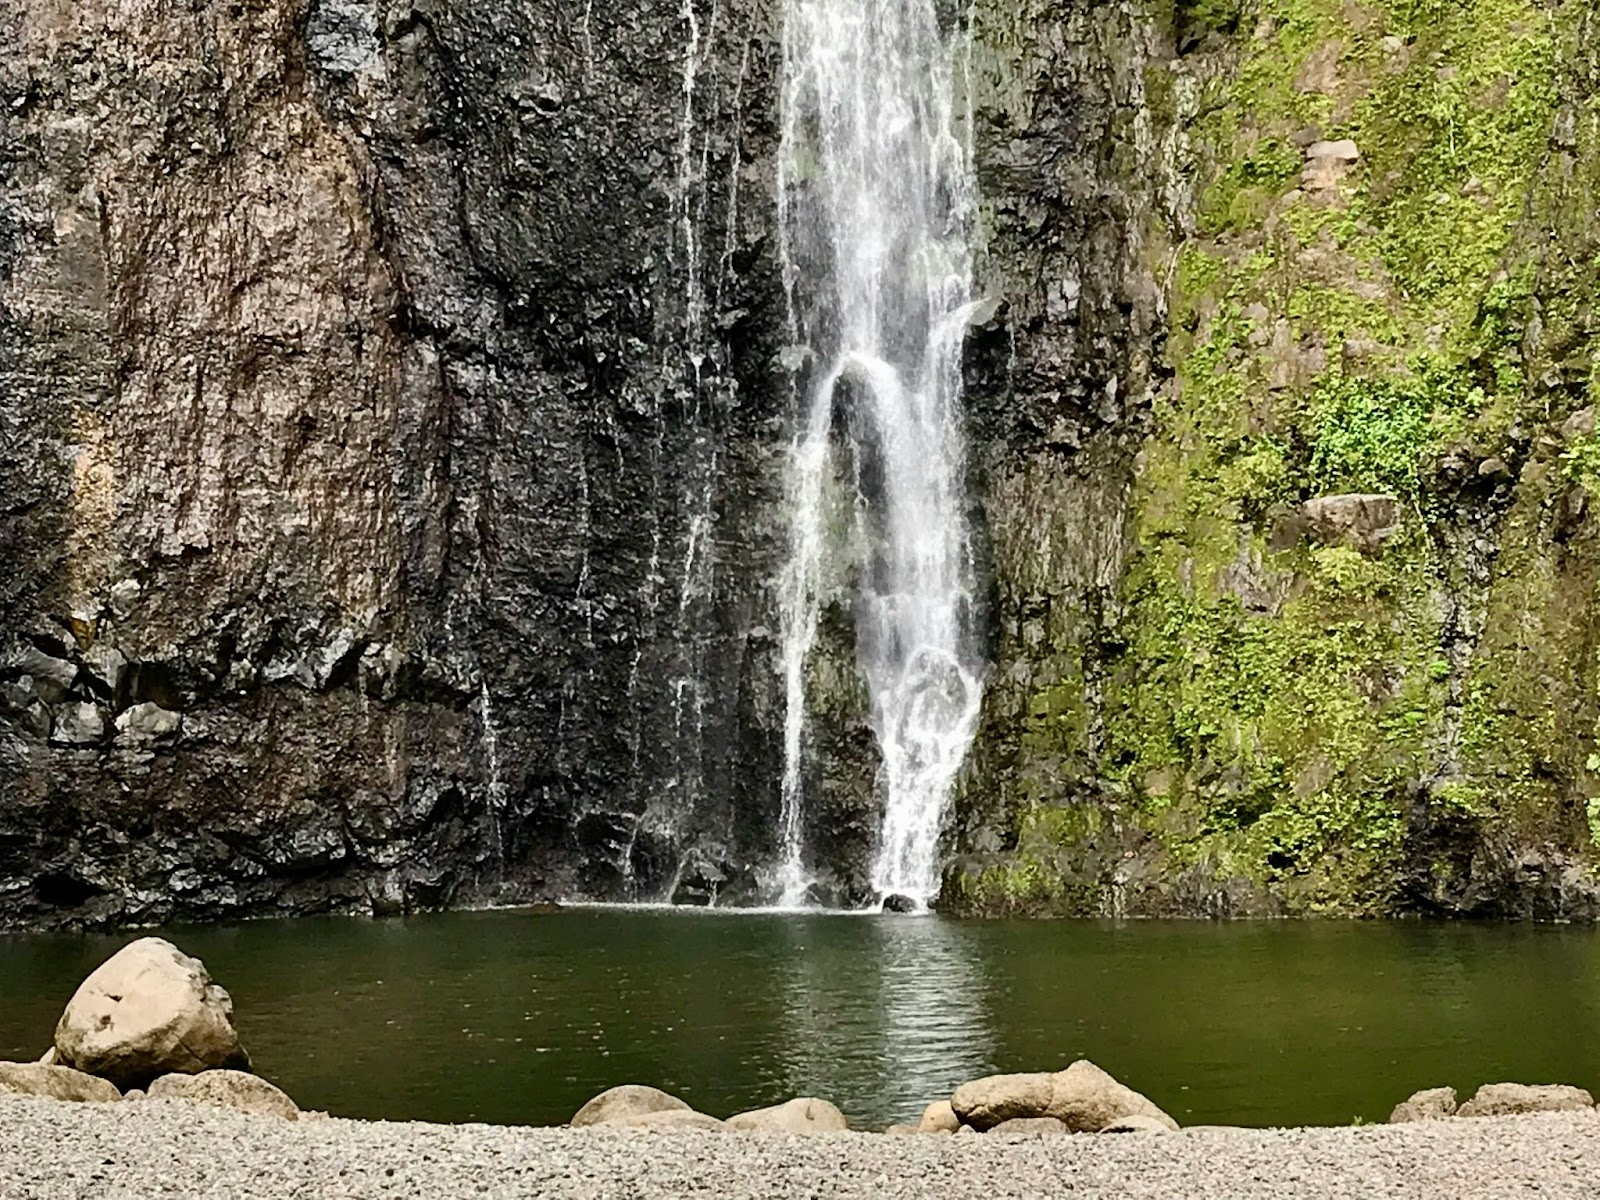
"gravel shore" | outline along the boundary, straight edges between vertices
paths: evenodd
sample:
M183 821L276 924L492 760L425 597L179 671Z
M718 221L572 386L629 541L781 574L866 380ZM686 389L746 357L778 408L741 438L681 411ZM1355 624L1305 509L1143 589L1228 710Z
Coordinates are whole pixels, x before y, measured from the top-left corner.
M1187 1198L1312 1197L1594 1197L1600 1194L1600 1116L1590 1112L1349 1128L1268 1130L1205 1129L1155 1136L1078 1135L1041 1138L890 1136L851 1133L816 1137L692 1132L665 1133L438 1125L310 1119L289 1123L172 1101L87 1105L0 1098L0 1197L75 1200L170 1198L343 1200L356 1197L456 1198L859 1197L941 1200L1042 1196Z

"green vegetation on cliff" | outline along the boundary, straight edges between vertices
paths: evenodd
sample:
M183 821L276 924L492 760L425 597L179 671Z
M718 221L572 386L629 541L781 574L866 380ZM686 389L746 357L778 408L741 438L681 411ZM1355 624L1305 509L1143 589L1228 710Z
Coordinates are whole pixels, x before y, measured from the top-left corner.
M1527 0L1257 0L1242 7L1208 1L1169 15L1196 49L1169 67L1187 87L1161 85L1186 158L1200 165L1192 224L1177 238L1170 271L1169 383L1156 396L1128 507L1128 557L1103 654L1103 739L1087 767L1085 671L1041 687L1029 707L1023 753L1054 755L1067 776L1091 771L1105 782L1095 797L1038 787L1020 810L1015 849L957 875L958 904L989 910L1102 911L1194 909L1194 897L1226 896L1231 910L1371 914L1405 910L1560 912L1562 892L1587 890L1600 833L1595 737L1597 645L1591 612L1600 558L1584 520L1600 474L1592 410L1600 376L1595 250L1600 241L1600 124L1589 14Z

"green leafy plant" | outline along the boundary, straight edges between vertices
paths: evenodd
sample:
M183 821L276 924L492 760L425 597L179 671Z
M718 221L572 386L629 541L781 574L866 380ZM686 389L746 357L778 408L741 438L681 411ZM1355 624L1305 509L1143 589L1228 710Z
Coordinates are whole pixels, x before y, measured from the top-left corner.
M1333 374L1320 383L1312 396L1310 475L1315 486L1324 491L1387 491L1410 498L1418 495L1425 458L1458 430L1460 416L1483 403L1481 390L1465 385L1457 373L1426 366L1410 375L1388 378L1365 379Z
M1583 486L1592 493L1600 492L1600 438L1592 434L1578 439L1564 451L1561 457L1563 477L1571 483Z

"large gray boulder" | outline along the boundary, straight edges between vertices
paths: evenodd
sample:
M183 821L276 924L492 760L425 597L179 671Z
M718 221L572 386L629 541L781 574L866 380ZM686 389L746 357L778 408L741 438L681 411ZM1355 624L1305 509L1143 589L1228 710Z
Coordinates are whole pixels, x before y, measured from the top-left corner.
M108 1081L70 1068L42 1063L0 1062L0 1094L39 1096L63 1101L92 1102L119 1101L122 1097L118 1089Z
M1463 1117L1503 1116L1529 1113L1592 1110L1595 1102L1587 1090L1572 1085L1529 1085L1514 1083L1485 1084L1457 1110L1457 1115Z
M1389 1123L1400 1123L1447 1118L1457 1114L1458 1102L1457 1093L1453 1087L1439 1087L1418 1091L1394 1108L1389 1119Z
M59 1063L105 1078L122 1089L146 1087L154 1078L171 1073L195 1073L215 1068L250 1068L250 1059L239 1042L230 995L211 979L203 964L161 938L147 937L128 944L88 976L69 1002L56 1028L55 1047Z
M984 1132L1009 1119L1024 1117L1053 1117L1063 1122L1071 1132L1096 1132L1120 1118L1136 1115L1152 1117L1174 1131L1178 1124L1145 1096L1126 1087L1088 1060L1078 1060L1061 1072L990 1076L961 1085L950 1100L953 1112L962 1123Z
M294 1101L274 1085L255 1075L231 1069L213 1069L194 1074L167 1074L156 1079L150 1084L147 1095L153 1099L177 1099L230 1108L253 1115L296 1121L301 1113Z
M663 1091L649 1086L628 1084L611 1088L591 1099L580 1108L570 1122L571 1127L576 1128L597 1124L629 1121L656 1113L678 1111L692 1111L687 1103Z
M740 1131L771 1132L810 1134L841 1132L848 1130L847 1120L838 1108L826 1100L806 1097L795 1099L779 1105L738 1114L729 1118L726 1123L729 1128Z

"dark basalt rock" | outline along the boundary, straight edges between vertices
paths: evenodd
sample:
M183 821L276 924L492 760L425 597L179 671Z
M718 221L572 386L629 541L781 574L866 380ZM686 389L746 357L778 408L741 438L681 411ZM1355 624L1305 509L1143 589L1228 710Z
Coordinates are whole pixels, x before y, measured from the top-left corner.
M690 852L718 855L719 895L737 894L774 851L780 701L767 587L781 558L782 297L772 224L775 31L767 5L703 6L686 113L687 24L680 7L631 1L411 6L360 0L280 0L180 19L158 5L89 2L68 17L7 15L0 187L0 631L0 924L97 923L348 909L378 911L565 895L661 899Z

